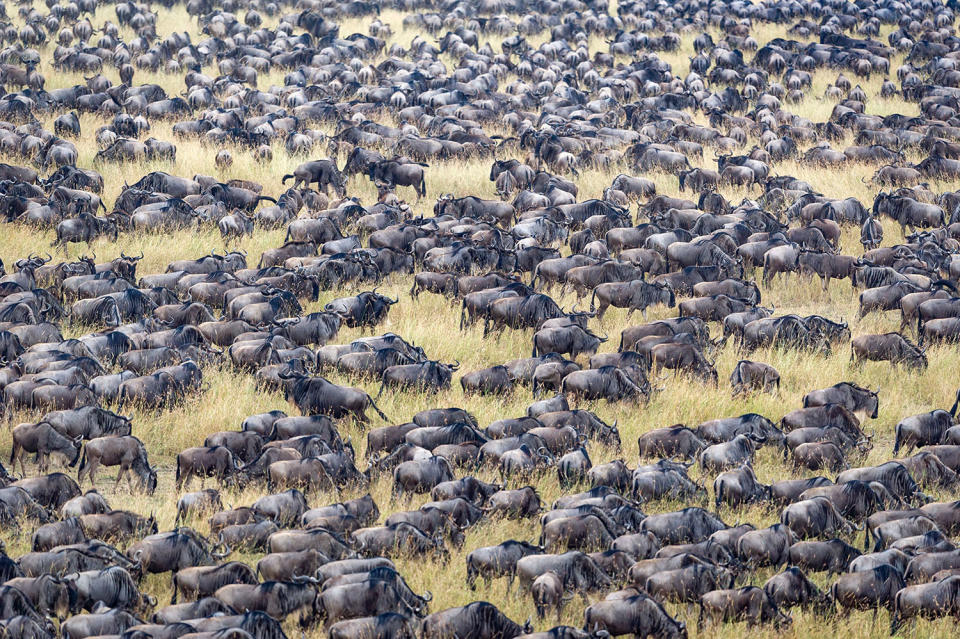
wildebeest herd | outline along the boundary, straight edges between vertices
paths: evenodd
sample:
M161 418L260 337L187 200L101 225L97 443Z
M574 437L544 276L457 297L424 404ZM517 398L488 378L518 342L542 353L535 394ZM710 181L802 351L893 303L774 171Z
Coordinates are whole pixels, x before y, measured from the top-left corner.
M188 0L153 3L51 0L0 9L0 202L0 408L10 454L0 472L0 638L283 639L302 633L339 639L572 639L723 634L735 622L798 634L870 634L875 631L951 634L960 612L959 400L956 345L960 338L960 114L960 48L955 1L795 2L605 0L351 1ZM224 404L270 408L225 425L203 407L215 397ZM184 255L193 237L221 238L224 249ZM164 432L170 413L182 416L177 435ZM186 431L190 447L168 450Z

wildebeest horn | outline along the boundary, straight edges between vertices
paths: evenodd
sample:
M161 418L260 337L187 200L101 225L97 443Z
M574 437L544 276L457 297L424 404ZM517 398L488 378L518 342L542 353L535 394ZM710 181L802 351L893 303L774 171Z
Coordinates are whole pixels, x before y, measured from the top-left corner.
M433 595L431 591L428 590L424 592L424 594L420 598L428 602L432 601L433 597Z

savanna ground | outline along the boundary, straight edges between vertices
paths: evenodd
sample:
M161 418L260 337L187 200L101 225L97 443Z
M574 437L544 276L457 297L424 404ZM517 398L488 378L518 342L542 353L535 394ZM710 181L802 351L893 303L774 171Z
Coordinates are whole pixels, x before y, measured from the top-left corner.
M709 419L756 412L775 420L796 407L806 392L845 380L880 390L880 418L863 423L875 446L862 463L875 464L892 458L893 426L904 417L951 404L959 383L956 347L932 347L928 352L930 367L919 375L881 363L853 366L846 345L826 357L763 348L748 357L774 365L783 376L779 394L732 399L727 378L735 363L744 356L731 341L714 354L721 382L715 389L683 377L653 381L660 388L647 404L586 404L607 422L618 422L623 442L622 452L590 446L594 465L621 456L631 467L637 464L637 436L651 429L678 423L694 426ZM160 468L160 486L153 496L130 494L124 486L114 493L112 472L102 472L97 485L114 507L158 516L161 531L173 527L177 494L173 486L173 459L181 449L202 444L207 434L238 428L245 416L278 408L295 413L280 394L258 390L249 375L225 367L204 369L204 393L164 412L134 412L134 433L146 443L152 462ZM395 274L383 282L379 291L401 299L377 331L395 333L424 348L430 357L447 362L459 361L463 372L530 355L532 331L511 331L486 339L478 326L459 331L459 304L427 293L414 302L408 294L412 276ZM484 521L468 530L463 548L453 550L449 564L400 559L396 564L416 592L433 591L432 611L486 599L519 622L535 615L530 597L507 592L504 580L471 592L465 585L465 556L471 549L513 539L535 541L540 537L538 521ZM231 147L236 163L221 172L213 163L218 148L194 140L174 139L170 123L153 121L150 136L177 142L177 161L97 166L105 178L105 201L110 204L124 186L154 169L180 175L204 174L261 181L267 195L282 193L281 177L306 158L289 157L279 144L272 162L257 161L246 151ZM857 294L848 281L834 282L826 293L817 281L792 278L762 288L764 306L775 305L777 313L819 314L849 322L853 335L898 330L899 312L857 318ZM462 406L475 415L482 427L499 418L521 416L532 399L527 388L501 398L463 396L456 376L452 389L435 394L386 392L377 402L394 423L406 422L418 411L433 407ZM162 272L171 260L197 257L224 246L215 228L199 228L167 235L122 235L116 244L98 240L91 248L101 260L123 252L144 255L137 274ZM427 198L415 203L407 189L400 189L417 214L430 215L437 196L446 193L496 198L489 176L490 158L434 162L427 171ZM795 609L792 626L779 632L769 628L750 629L755 636L838 637L879 637L888 635L888 614L857 613L823 619ZM807 180L828 197L855 197L869 206L878 189L863 182L877 167L856 164L835 172L789 161L776 164L775 173ZM0 234L0 257L8 265L29 253L49 251L53 232L7 224ZM821 98L837 71L819 70L804 102L784 107L818 122L828 118L835 102ZM917 104L879 97L881 76L858 80L868 97L867 113L917 115ZM187 30L194 42L204 37L181 5L168 10L157 6L159 34ZM586 169L576 178L581 200L598 197L618 172L632 173L625 166L603 171ZM719 515L729 524L749 522L760 528L778 520L780 511L760 505L739 510L722 507ZM754 465L761 482L798 476L775 450L763 448ZM401 502L392 500L390 476L378 478L369 488L385 518L392 512L418 507L428 496ZM284 231L258 231L238 244L254 266L263 250L283 244ZM611 336L600 352L616 350L620 331L641 318L626 321L626 311L611 308L601 324L592 327ZM97 149L92 134L106 120L83 114L79 166L90 167ZM746 627L727 624L697 633L695 611L668 605L696 635L735 638ZM920 637L955 637L956 629L950 620L920 623L902 632ZM685 33L680 51L660 54L681 78L687 73L694 33ZM47 90L84 82L80 74L57 73L49 63L52 44L43 51ZM408 44L418 33L403 28L401 13L384 9L380 19L394 28L389 43ZM182 76L137 72L134 83L158 82L172 96L184 89ZM531 481L547 506L561 494L555 472L549 471ZM29 528L0 531L11 557L29 551ZM367 204L376 200L375 188L365 177L351 178L347 192ZM170 598L168 575L147 576L143 587L163 603ZM251 487L241 493L223 491L223 502L235 506L251 504L264 490ZM308 494L311 507L358 496L366 490ZM344 422L340 430L352 439L361 469L366 439L362 429ZM565 608L561 623L582 626L584 604L578 597ZM786 33L783 26L757 25L752 34L761 44ZM860 255L858 230L849 228L843 234L841 253ZM679 195L674 175L652 174L660 193ZM357 292L338 289L305 306L305 313L319 310L329 299ZM369 17L342 22L340 33L366 32ZM375 395L379 383L333 376L332 381L360 386ZM284 82L282 70L260 75L260 89ZM901 242L900 228L885 220L885 245ZM95 27L114 17L112 5L101 5L93 21ZM758 191L724 190L731 202L759 195ZM648 513L675 510L684 503L646 504ZM346 343L362 334L344 327L335 342ZM675 315L675 309L653 308L650 320ZM393 113L385 107L374 119L396 125ZM0 428L0 451L10 450L9 430ZM749 581L761 585L774 571L760 570ZM958 184L930 184L937 192L959 188ZM91 250L85 246L71 245L70 258ZM601 39L592 38L591 53L607 48ZM69 337L84 333L87 327L65 327ZM205 520L189 522L201 533L209 531ZM576 300L569 295L557 301L569 309ZM104 68L104 75L119 83L115 69ZM477 475L488 481L500 479L488 470ZM830 580L821 573L814 580L824 588ZM536 625L541 630L555 625L551 618ZM937 498L952 499L957 495L933 491ZM536 47L547 33L527 39ZM899 53L891 62L892 70L903 62ZM319 638L324 632L315 628L306 635ZM2 161L25 163L23 158L5 157ZM30 415L18 415L13 423L30 420ZM219 75L214 67L203 69L209 76ZM703 114L695 113L695 122L706 123ZM840 150L853 141L848 140L833 145ZM258 556L242 555L238 558L255 562ZM275 26L276 18L268 18L264 26ZM42 123L52 130L52 116ZM456 61L443 56L449 69ZM852 542L862 547L862 535ZM134 35L124 28L125 40Z

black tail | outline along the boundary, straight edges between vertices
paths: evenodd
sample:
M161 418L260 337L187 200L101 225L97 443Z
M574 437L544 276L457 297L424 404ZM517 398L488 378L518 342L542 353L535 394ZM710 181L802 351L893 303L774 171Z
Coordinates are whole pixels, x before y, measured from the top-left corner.
M79 442L77 444L77 451L74 457L70 462L68 466L72 468L76 465L80 458L82 453L83 444Z
M376 404L373 399L374 398L368 396L371 406L383 420L389 422L391 421L381 410ZM382 383L381 386L380 393L382 393L384 387Z
M957 411L960 406L960 389L958 389L955 402L950 411L951 417L956 418Z
M80 476L86 465L86 447L84 447L79 466L78 471L78 480L79 482Z
M286 184L287 180L296 177L292 174L287 174L283 176L282 180L282 184Z

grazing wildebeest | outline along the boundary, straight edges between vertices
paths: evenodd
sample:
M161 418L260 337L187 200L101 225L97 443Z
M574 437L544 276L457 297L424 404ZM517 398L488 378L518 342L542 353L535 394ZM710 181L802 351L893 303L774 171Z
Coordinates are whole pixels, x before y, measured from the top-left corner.
M916 369L925 369L928 363L925 350L915 345L902 335L896 332L882 334L865 335L854 338L851 343L851 361L860 362L864 360L881 361L888 361L894 364Z

